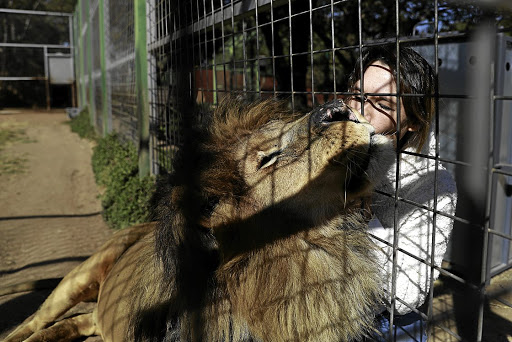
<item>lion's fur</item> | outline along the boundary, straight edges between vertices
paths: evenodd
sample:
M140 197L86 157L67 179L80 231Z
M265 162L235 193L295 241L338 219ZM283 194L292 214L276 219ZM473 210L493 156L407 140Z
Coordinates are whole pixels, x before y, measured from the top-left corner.
M194 141L181 151L182 168L161 182L155 198L156 229L127 250L115 264L101 285L95 318L104 341L142 340L147 341L348 341L360 338L371 329L373 316L380 294L378 271L373 255L373 245L365 232L366 222L362 215L360 197L368 194L375 173L383 172L384 160L370 158L370 137L367 125L346 121L322 126L312 120L314 115L322 115L322 109L307 116L291 115L280 102L272 100L248 104L232 99L222 103L214 113L208 131L197 131ZM392 157L392 148L388 146L382 149ZM279 159L271 159L277 149Z
M287 213L287 206L295 201L290 198L261 209L248 195L250 191L236 156L237 150L246 138L272 121L291 122L297 119L296 115L288 113L279 102L267 101L246 105L237 101L223 102L215 113L208 133L195 147L193 162L195 181L190 179L190 173L160 203L160 225L156 236L158 253L169 276L177 273L176 294L171 295L172 315L181 315L191 307L200 309L187 313L173 333L178 331L189 340L246 340L249 335L256 340L275 341L345 341L361 336L371 325L372 313L379 289L377 271L372 260L372 246L364 230L365 222L358 210L349 206L340 213L324 215L321 225L317 219L302 217L293 211ZM309 190L302 190L292 196L300 199ZM338 207L342 207L343 194L339 194ZM182 245L195 247L189 250L179 250ZM211 218L216 215L222 216L217 221ZM329 210L318 207L318 211Z

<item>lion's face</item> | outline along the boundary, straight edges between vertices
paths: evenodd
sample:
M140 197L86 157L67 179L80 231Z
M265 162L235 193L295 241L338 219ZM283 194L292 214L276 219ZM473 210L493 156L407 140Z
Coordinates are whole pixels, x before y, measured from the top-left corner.
M232 148L233 158L236 162L247 189L245 196L246 210L236 210L238 218L246 217L271 206L282 205L288 210L296 211L297 216L310 215L313 208L316 216L324 212L330 213L342 210L356 197L362 196L380 176L393 159L393 150L391 142L381 135L374 134L374 129L358 112L351 109L340 100L319 107L307 115L291 120L271 120L243 137ZM222 216L229 215L227 210L222 210Z

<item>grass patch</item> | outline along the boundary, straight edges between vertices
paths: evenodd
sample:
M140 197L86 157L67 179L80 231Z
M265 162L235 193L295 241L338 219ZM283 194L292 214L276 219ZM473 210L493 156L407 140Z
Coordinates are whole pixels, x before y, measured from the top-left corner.
M28 143L35 142L35 140L31 139L27 136L25 127L27 123L15 123L11 122L11 123L7 122L0 125L0 149L6 146L11 145L15 143Z
M0 131L0 147L6 146L9 143L11 143L19 139L19 137L23 135L24 134L24 130L20 129L14 129L16 130L11 129L7 129L1 128Z
M27 158L21 157L17 157L5 155L0 151L0 175L8 174L8 175L24 173L27 168L26 162L27 164Z
M35 140L31 139L27 136L25 127L27 123L5 122L0 125L0 175L9 174L9 175L23 173L26 171L28 158L21 156L14 156L4 152L4 148L17 143L28 143L35 142Z

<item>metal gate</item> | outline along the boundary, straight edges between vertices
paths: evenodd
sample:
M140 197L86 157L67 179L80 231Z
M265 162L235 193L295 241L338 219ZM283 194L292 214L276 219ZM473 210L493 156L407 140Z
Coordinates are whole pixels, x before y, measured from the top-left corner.
M26 89L42 89L34 96L41 99L39 103L44 103L47 109L51 109L51 85L67 85L71 87L72 106L76 105L74 82L73 38L72 24L73 14L52 12L5 9L0 9L0 16L3 16L3 42L0 42L3 58L0 80L3 84L3 88L9 88L9 84L16 84L16 88L24 88L21 84L28 82ZM40 25L45 25L49 27L55 26L55 21L66 26L68 31L55 33L55 37L46 37L44 41L39 41L32 36ZM24 34L19 37L14 36L14 30L25 29ZM24 24L22 28L18 27L20 22Z

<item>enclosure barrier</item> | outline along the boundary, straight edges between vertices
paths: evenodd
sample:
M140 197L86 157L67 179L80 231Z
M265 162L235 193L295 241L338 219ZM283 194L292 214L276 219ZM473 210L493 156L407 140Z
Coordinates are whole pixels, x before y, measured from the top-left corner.
M160 174L173 171L175 154L185 141L183 128L193 120L201 124L208 108L216 106L227 94L240 93L251 99L278 97L287 101L293 110L303 110L336 98L354 95L347 87L349 74L355 68L364 48L381 45L398 50L399 46L410 46L430 62L437 77L435 97L436 109L430 150L400 153L418 156L432 163L437 173L442 163L457 182L458 204L455 216L439 210L437 202L417 203L401 196L400 185L394 192L382 195L394 198L396 208L401 202L420 208L432 224L427 258L419 258L393 245L394 263L400 254L421 260L430 273L441 272L441 280L432 282L424 308L409 308L422 316L429 324L429 341L475 341L492 340L493 318L510 329L510 318L499 318L489 305L490 300L498 300L510 309L512 304L501 297L490 280L512 266L511 236L512 216L512 118L512 32L509 3L502 2L493 7L480 8L468 3L465 13L445 2L359 1L312 0L308 1L280 0L192 0L188 1L142 0L79 0L73 20L75 66L80 107L88 107L95 127L103 134L114 131L139 147L141 173ZM443 269L433 265L436 221L442 217L454 219L454 226ZM403 302L392 289L388 309L394 321L393 308ZM466 25L452 26L455 19ZM393 340L397 331L391 331L389 338ZM472 20L480 17L478 26ZM408 94L394 94L403 98Z
M0 21L2 25L2 40L0 44L0 87L2 96L0 100L0 106L19 104L12 100L18 93L31 92L23 95L40 99L34 103L48 109L52 107L51 98L52 87L66 86L70 88L69 94L72 101L67 106L76 106L73 69L73 48L72 25L73 15L68 13L22 10L2 8L0 12ZM59 26L69 29L62 31L57 30ZM46 30L37 30L42 27ZM25 24L20 28L20 23Z

